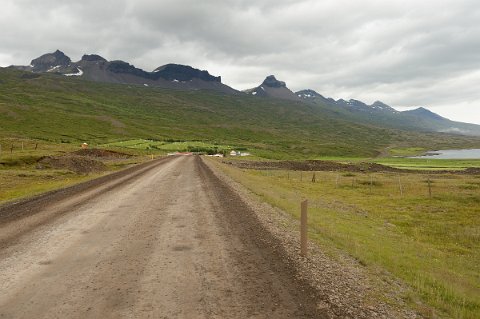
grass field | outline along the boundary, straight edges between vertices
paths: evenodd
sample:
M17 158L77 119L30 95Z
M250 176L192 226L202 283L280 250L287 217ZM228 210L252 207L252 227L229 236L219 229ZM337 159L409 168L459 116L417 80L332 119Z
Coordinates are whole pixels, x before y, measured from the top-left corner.
M25 138L41 140L45 142L77 145L83 141L93 145L115 144L122 141L147 140L157 142L139 143L137 149L149 143L164 149L161 143L188 142L204 143L213 146L227 146L242 147L259 157L278 159L304 159L324 156L375 157L394 145L396 150L418 147L426 149L431 147L438 149L480 147L480 138L421 132L403 131L358 123L325 106L242 95L234 96L207 91L181 91L131 85L96 83L44 73L34 78L23 76L28 73L7 69L0 69L0 138ZM2 145L5 149L11 145Z
M37 163L43 156L62 156L80 149L80 144L62 143L53 143L45 141L22 138L0 138L0 145L2 145L2 152L0 152L0 204L10 201L32 196L60 188L65 187L98 177L108 173L125 167L125 166L141 162L149 159L148 152L141 150L134 150L128 149L129 154L134 155L132 158L117 160L106 160L102 161L107 167L106 171L86 174L78 174L66 169L57 169L49 168L37 169Z
M219 153L228 152L234 149L246 149L243 147L238 147L200 141L160 141L140 139L134 139L132 140L127 140L103 144L101 147L112 148L144 150L156 151L161 153L176 152L186 152L190 151L197 152Z
M377 163L394 167L405 169L411 169L434 170L461 170L472 167L480 167L480 159L463 160L453 159L455 160L445 159L429 159L407 158L379 158L371 160Z
M474 176L447 174L443 175L413 174L390 174L384 173L362 174L327 172L315 172L317 182L311 183L312 172L242 170L231 166L219 164L224 171L266 201L299 219L299 204L302 199L309 199L309 237L319 243L323 249L334 255L339 251L345 251L357 259L375 276L391 274L407 283L413 290L403 297L427 317L434 317L436 313L446 317L476 319L480 310L480 176ZM419 299L429 306L423 307L415 303ZM428 183L429 179L431 187L431 198Z

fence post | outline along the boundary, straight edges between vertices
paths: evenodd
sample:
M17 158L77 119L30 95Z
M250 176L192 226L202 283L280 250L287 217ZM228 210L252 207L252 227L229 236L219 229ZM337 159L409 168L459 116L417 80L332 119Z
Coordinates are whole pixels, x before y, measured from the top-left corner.
M315 183L316 181L316 176L314 171L312 178L312 183Z
M432 198L432 194L431 183L431 181L429 177L427 181L428 184L429 198Z
M301 202L301 223L300 227L301 237L301 256L306 257L307 255L307 240L308 236L307 229L308 231L307 218L308 204L308 200L305 200Z
M403 187L401 181L400 176L398 176L398 183L401 197L403 197Z

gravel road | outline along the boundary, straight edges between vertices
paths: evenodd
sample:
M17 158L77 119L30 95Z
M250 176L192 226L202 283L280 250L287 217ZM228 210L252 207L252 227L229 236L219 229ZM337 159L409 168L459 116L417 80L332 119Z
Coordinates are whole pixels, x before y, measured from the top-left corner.
M162 159L117 174L28 201L0 208L0 318L325 318L316 304L315 294L308 285L296 280L291 266L284 262L279 251L258 225L248 206L197 157L187 156Z

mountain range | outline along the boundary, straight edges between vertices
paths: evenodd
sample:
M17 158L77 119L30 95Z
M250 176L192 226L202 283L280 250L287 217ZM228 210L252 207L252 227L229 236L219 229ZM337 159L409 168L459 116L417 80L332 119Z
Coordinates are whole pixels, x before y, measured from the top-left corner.
M337 100L325 97L311 89L307 89L296 92L290 91L285 82L277 80L274 75L267 76L265 80L257 87L242 91L237 90L222 83L220 76L213 76L208 71L196 69L190 66L177 64L168 64L160 66L151 72L145 71L121 60L109 61L96 54L83 55L80 61L74 62L61 51L50 52L32 60L29 66L10 66L10 68L36 73L49 73L73 77L77 77L87 80L99 82L129 84L158 87L169 89L192 90L211 90L230 95L249 95L261 98L271 98L323 107L329 109L343 119L354 122L390 128L428 132L438 132L454 134L480 136L480 125L452 121L430 111L424 107L401 112L382 102L378 101L370 105L354 99L347 100L341 99Z
M121 60L109 61L97 54L83 55L80 61L74 62L60 50L58 50L52 53L48 53L32 60L29 66L9 66L12 68L35 73L51 73L63 75L80 77L87 80L101 82L111 83L134 84L148 86L153 86L172 89L196 90L203 89L218 91L229 94L235 94L239 92L220 82L222 77L210 75L208 71L202 71L185 65L173 64L168 64L160 66L151 72L147 72Z

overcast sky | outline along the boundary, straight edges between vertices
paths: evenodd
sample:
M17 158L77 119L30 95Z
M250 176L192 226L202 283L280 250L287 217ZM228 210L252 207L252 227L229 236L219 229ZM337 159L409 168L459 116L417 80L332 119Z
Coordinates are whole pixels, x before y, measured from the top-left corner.
M256 86L268 75L274 74L293 90L311 88L326 96L347 99L354 98L369 103L379 100L397 108L423 106L451 119L480 124L480 1L474 0L278 0L80 0L0 0L0 66L15 64L27 64L38 55L60 49L77 62L84 53L98 53L109 60L122 59L148 71L170 62L191 65L221 76L224 83L238 89L244 89Z

